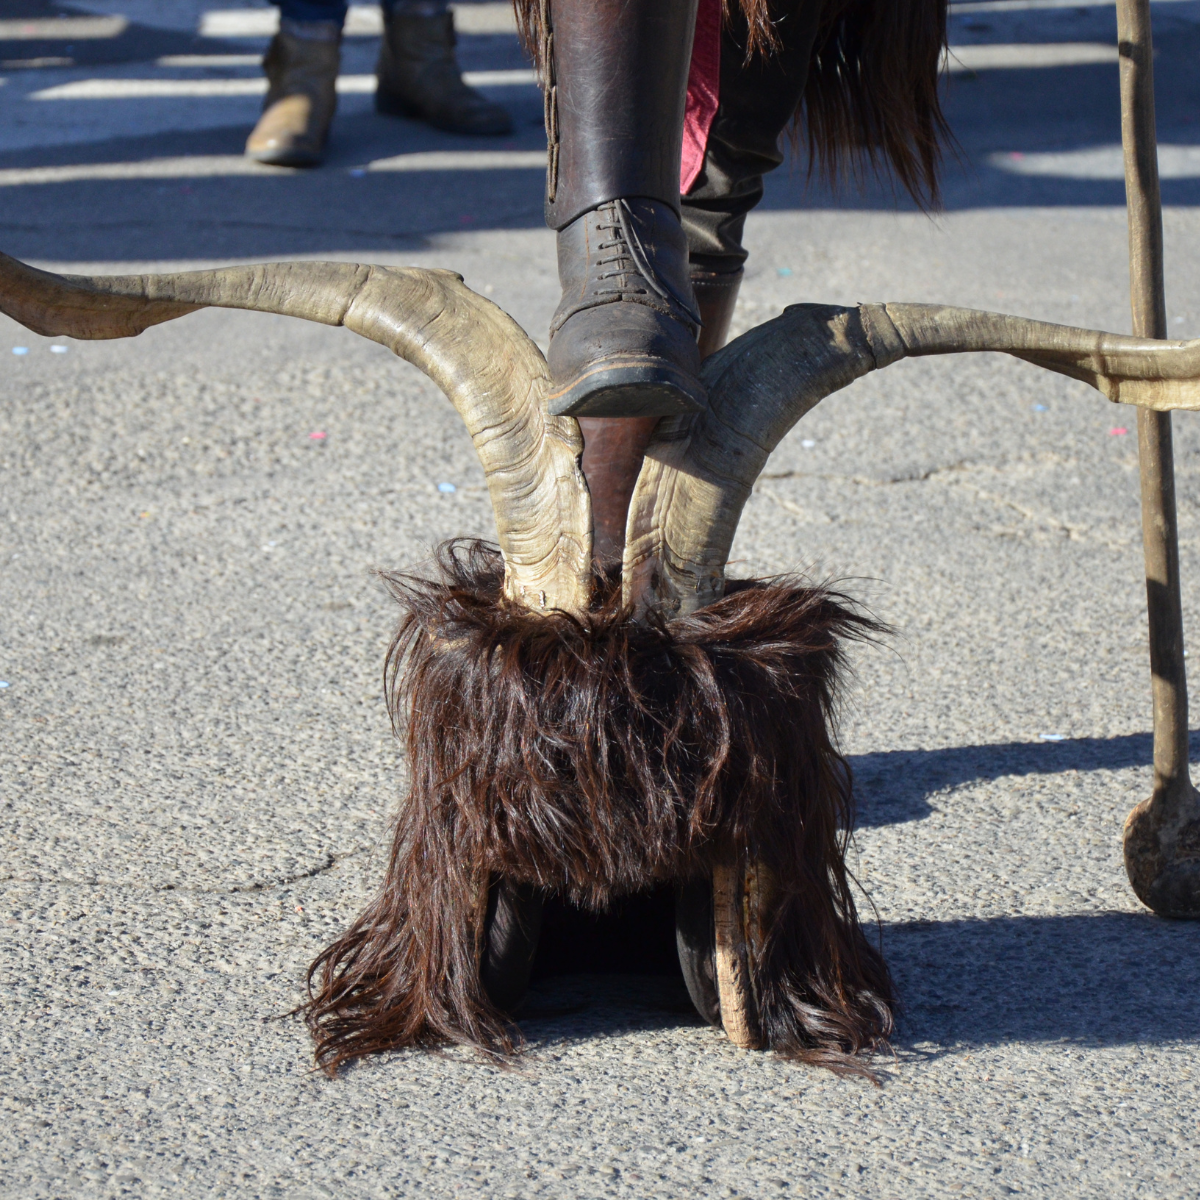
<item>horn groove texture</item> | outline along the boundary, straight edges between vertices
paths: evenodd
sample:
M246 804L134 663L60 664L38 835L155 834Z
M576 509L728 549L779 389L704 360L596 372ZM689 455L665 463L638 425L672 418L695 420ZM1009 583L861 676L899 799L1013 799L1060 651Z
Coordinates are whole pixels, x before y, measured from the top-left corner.
M918 304L865 304L850 308L812 304L789 307L780 317L756 327L707 360L703 372L710 405L703 413L662 422L647 452L629 509L623 572L626 601L640 614L655 606L667 613L692 613L723 595L724 571L742 509L772 450L797 421L820 400L869 372L906 357L978 351L1000 351L1091 384L1113 401L1158 409L1200 409L1200 341L1170 342L1128 337L968 309Z
M506 594L535 609L580 612L586 608L591 584L590 502L578 461L582 446L576 421L546 415L544 400L549 375L541 353L516 322L491 302L475 294L452 272L325 262L272 264L144 276L57 276L0 254L0 310L38 333L89 339L130 337L154 325L208 307L238 308L293 316L350 330L382 344L423 371L443 390L465 422L486 475L506 568Z

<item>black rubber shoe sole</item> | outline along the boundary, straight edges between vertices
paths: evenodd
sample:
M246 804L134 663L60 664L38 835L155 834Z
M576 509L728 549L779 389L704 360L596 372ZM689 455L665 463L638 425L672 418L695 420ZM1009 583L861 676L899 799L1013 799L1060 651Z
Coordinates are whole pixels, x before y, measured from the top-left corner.
M496 877L490 885L485 921L484 943L480 966L481 983L490 1000L498 1009L511 1015L519 1008L527 989L542 925L543 897L536 889Z
M680 886L676 894L675 914L677 950L680 966L689 995L698 1014L711 1025L721 1028L720 1002L715 963L715 936L711 882L706 879L688 880Z
M659 362L598 367L552 393L547 399L550 414L558 416L619 418L662 417L703 411L708 395L699 380L673 370Z
M514 125L506 113L503 120L498 117L473 123L456 122L433 115L397 94L376 90L374 102L375 111L381 115L419 120L437 129L447 132L471 136L503 136L513 133Z
M281 149L277 150L266 150L257 152L245 151L245 157L264 165L297 168L307 168L319 166L323 162L324 152L293 149Z

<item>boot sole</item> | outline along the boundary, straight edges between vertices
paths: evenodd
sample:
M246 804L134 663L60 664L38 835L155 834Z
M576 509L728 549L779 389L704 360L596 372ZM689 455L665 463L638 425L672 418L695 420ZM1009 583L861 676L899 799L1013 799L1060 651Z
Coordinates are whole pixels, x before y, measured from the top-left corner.
M504 136L512 133L514 129L511 120L486 126L470 126L442 120L428 114L424 109L393 94L376 91L374 105L376 112L381 115L419 120L439 130L469 136Z
M553 393L548 398L548 411L555 416L625 418L672 416L699 412L705 408L707 397L703 385L697 380L665 367L660 361L651 363L598 368L575 380L566 388Z
M319 152L310 152L290 150L272 151L268 150L259 152L245 151L245 157L262 164L274 166L302 168L319 166L323 160L323 154Z

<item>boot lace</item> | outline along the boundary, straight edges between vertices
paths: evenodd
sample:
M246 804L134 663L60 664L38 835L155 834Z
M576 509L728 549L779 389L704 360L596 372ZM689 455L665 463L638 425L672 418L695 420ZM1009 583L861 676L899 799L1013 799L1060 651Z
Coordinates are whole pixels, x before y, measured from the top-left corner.
M658 275L642 242L631 210L626 200L618 199L601 206L601 215L596 227L608 237L598 243L596 265L601 268L593 278L606 284L596 288L593 295L622 297L655 295L671 308L679 311L694 324L700 325L700 315L690 300L680 294Z

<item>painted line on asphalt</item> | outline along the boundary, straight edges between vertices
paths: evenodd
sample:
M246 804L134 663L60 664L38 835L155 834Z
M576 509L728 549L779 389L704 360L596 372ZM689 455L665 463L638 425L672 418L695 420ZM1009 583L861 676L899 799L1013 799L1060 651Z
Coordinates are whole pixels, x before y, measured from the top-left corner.
M1019 43L1008 44L952 45L942 61L942 68L950 73L976 72L981 70L1036 69L1118 62L1117 46L1104 43Z
M57 166L0 169L0 187L28 186L103 181L190 179L236 176L274 177L300 173L295 170L262 165L241 155L214 155L166 158L127 162L74 164ZM541 150L507 150L485 151L458 150L414 153L376 160L353 170L357 172L402 172L477 171L545 169L547 155Z
M48 87L28 94L32 100L97 100L195 98L229 98L265 95L268 82L262 77L226 79L84 79ZM1101 43L953 45L942 65L950 73L1000 69L1035 69L1118 62L1117 47ZM536 86L536 72L530 69L464 71L464 82L475 87ZM253 66L259 62L255 56L197 56L174 56L159 61L162 66L192 67ZM337 82L338 94L373 94L377 85L375 75L341 75Z
M36 40L42 41L57 40L71 41L108 39L120 36L129 26L129 20L122 16L103 16L99 17L67 17L0 20L0 40L7 41Z
M542 150L507 150L485 151L434 151L410 153L373 161L365 168L370 172L406 172L429 171L546 169L546 152Z
M169 55L158 58L155 65L164 68L215 68L258 67L262 65L263 54L197 54L195 55Z
M993 167L1010 174L1096 181L1123 181L1125 177L1123 148L1120 144L1065 151L1045 152L1000 152L989 155L987 161ZM1158 148L1159 172L1161 178L1171 180L1200 178L1200 146L1160 144Z
M959 2L951 0L949 10L951 14L986 12L1029 11L1045 9L1084 8L1095 8L1114 7L1117 0L963 0ZM1197 0L1151 0L1151 3L1193 3Z
M199 26L200 36L215 38L271 37L278 31L279 15L277 8L263 9L213 10L202 14ZM516 34L517 26L512 4L500 2L450 6L454 12L456 32L469 35L490 34ZM345 36L377 36L382 33L383 25L379 5L350 5L343 29Z
M29 93L28 100L104 100L162 98L226 98L265 95L268 86L265 77L222 79L85 79L54 86ZM529 69L465 71L462 78L469 85L479 87L523 86L536 84L536 73ZM337 77L338 94L373 94L376 89L376 75L344 75Z

